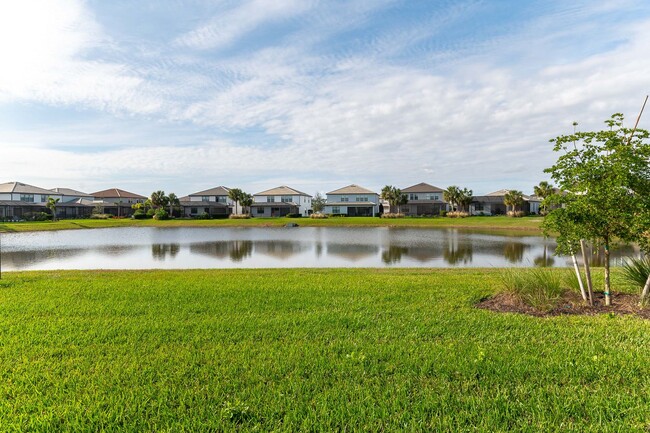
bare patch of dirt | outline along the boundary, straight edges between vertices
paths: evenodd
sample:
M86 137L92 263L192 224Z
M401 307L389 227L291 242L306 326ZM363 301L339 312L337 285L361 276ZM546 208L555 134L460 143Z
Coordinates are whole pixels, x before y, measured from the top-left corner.
M497 312L502 312L519 313L539 317L546 317L564 315L585 315L589 316L601 314L634 315L646 319L650 319L650 308L643 309L639 307L639 296L621 293L612 295L612 306L605 306L604 294L602 292L594 293L594 306L590 307L584 303L581 297L578 293L570 292L566 292L558 303L557 307L547 312L543 312L535 309L527 305L513 295L508 293L499 293L493 296L480 301L476 306L479 308Z

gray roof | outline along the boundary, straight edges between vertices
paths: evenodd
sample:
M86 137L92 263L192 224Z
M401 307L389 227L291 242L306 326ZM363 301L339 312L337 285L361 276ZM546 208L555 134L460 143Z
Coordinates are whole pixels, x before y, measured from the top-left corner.
M147 197L116 188L112 188L105 190L92 193L91 192L91 196L98 198L130 198L143 199L147 199Z
M89 194L75 190L68 188L53 188L49 191L51 191L67 196L85 197L89 197L92 198L93 196Z
M443 192L446 190L423 182L400 190L405 193L415 193L424 192L422 193L431 192Z
M227 204L219 202L212 202L196 201L182 200L178 200L180 201L180 205L184 207L197 207L197 208L201 207L205 208L206 207L215 207L219 208L230 207Z
M374 192L367 189L354 184L352 184L345 187L326 193L327 195L344 194L378 194Z
M228 196L229 190L231 189L223 186L219 186L206 190L189 194L189 196Z
M378 204L376 203L366 201L364 202L358 202L354 201L356 202L328 202L324 205L329 206L337 206L358 207L362 207L375 206Z
M299 204L298 204L291 202L255 202L250 206L253 207L299 207Z
M254 194L256 196L277 196L286 195L284 196L293 195L300 195L304 196L311 197L311 195L294 189L287 186L280 186L275 188L264 191Z
M0 193L15 193L34 194L53 195L53 191L38 187L18 182L8 182L0 184Z

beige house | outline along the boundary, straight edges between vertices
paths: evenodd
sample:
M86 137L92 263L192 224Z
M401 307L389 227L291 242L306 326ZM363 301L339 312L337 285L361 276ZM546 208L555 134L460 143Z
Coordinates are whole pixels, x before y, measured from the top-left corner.
M251 207L251 216L256 217L278 217L292 215L308 216L312 213L311 204L312 196L303 192L287 186L279 186L253 195L253 203Z
M94 197L93 205L103 213L110 214L116 216L129 216L133 214L132 204L143 203L147 200L147 197L120 189L115 188L105 190L96 192L89 194Z

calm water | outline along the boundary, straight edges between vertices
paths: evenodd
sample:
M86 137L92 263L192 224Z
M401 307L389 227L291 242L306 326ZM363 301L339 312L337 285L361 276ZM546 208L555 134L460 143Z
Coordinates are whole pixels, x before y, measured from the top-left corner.
M2 270L98 269L203 268L353 267L450 267L567 266L568 262L562 257L554 257L555 242L539 236L502 236L455 229L388 228L299 228L119 228L7 234L2 234ZM614 259L620 261L620 257L638 254L630 247L613 252Z

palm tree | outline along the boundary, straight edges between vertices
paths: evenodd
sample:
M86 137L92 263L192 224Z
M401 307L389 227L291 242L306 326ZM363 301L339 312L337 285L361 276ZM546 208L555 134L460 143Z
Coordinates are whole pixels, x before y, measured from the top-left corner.
M164 207L168 204L169 200L164 191L160 190L152 193L150 198L152 205L156 208Z
M252 206L253 202L253 196L250 194L243 192L241 197L240 200L242 207L248 208L248 212L246 213L250 214L250 207ZM243 209L242 208L242 211L243 213Z
M235 205L235 214L237 214L238 207L238 203L242 200L244 193L241 189L237 188L234 188L229 190L228 195L229 198L234 201Z
M473 191L466 188L463 189L458 191L459 192L459 196L457 198L458 205L461 207L460 211L466 211L466 213L469 209L469 205L471 204L473 193Z
M390 214L391 208L390 210L391 204L391 199L392 191L395 187L388 185L386 185L386 186L382 188L380 196L381 198L382 199L389 202L389 212Z
M393 186L387 185L382 189L381 194L381 198L389 202L390 210L392 212L394 208L397 209L396 213L400 213L400 205L408 204L408 198L406 194L403 194L399 188Z
M50 210L52 214L52 222L56 221L56 207L57 203L61 200L58 198L48 197L47 203L46 204L46 208Z
M538 186L534 186L534 191L535 195L539 197L542 201L541 204L542 208L541 212L544 216L547 212L547 206L546 199L551 196L554 192L554 188L549 182L545 181L541 181Z
M443 199L451 205L451 209L452 211L456 210L457 206L458 206L462 191L458 186L452 185L447 188L443 193Z
M517 207L522 206L524 201L523 198L523 192L516 190L509 190L504 196L504 204L508 207L512 207L513 214L516 211Z
M173 209L176 208L180 207L180 201L176 194L174 193L170 193L168 197L169 209L169 213L170 217L173 216Z

